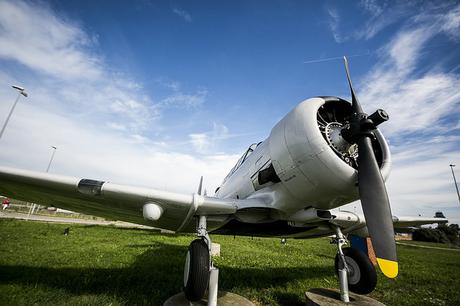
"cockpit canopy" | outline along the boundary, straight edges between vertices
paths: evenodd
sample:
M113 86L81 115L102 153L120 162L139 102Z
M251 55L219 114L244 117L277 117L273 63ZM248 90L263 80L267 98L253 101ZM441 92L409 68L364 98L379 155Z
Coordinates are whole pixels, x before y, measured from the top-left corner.
M237 170L252 153L261 142L257 143L255 143L251 144L247 150L245 152L240 158L236 164L225 178L224 181L225 182L233 173L237 171Z

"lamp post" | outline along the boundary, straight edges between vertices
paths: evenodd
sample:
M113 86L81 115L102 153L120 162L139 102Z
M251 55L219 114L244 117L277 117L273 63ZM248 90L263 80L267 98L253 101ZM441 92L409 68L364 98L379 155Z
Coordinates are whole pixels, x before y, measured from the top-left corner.
M459 202L460 205L460 195L456 179L453 169L456 166L453 164L448 165L450 166L452 174L454 181L455 187L456 189Z
M24 88L19 86L13 85L12 87L17 90L18 90L18 95L11 109L3 126L0 132L0 140L5 130L11 116L18 102L21 95L25 97L29 96L28 95Z
M57 147L53 146L50 147L53 149L53 150L50 160L47 167L46 172L49 172L49 170L53 160Z

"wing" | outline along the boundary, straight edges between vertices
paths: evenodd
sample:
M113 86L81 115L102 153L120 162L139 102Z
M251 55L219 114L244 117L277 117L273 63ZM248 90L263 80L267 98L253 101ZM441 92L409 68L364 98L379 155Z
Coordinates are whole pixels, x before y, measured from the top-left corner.
M298 219L294 222L296 227L297 226L305 228L305 231L292 235L292 237L301 238L310 238L333 235L336 233L330 225L333 224L339 226L342 230L342 232L357 235L363 237L368 237L369 235L365 219L363 215L341 210L330 210L328 214L324 213L326 211L322 211L322 215L327 217L329 215L328 219L320 217L303 221ZM446 218L407 217L399 217L393 216L393 227L400 229L411 229L411 227L427 224L431 224L436 223L441 224L449 222Z
M97 180L85 179L4 167L0 167L0 194L18 199L45 205L50 205L78 212L139 224L147 225L174 231L189 231L194 229L194 225L191 221L195 215L208 215L217 216L215 224L221 224L239 208L264 205L258 200L248 200L222 199L194 194L183 194L138 187L116 184ZM143 219L143 206L151 202L161 207L162 213L160 218L155 221Z
M399 217L393 216L393 223L395 228L399 228L414 227L427 224L435 224L433 223L443 224L448 223L448 219L444 218L432 217L433 218L423 217L409 217L411 216Z
M366 236L368 235L367 232L366 222L364 217L365 216L346 211L330 211L333 218L330 222L331 222L345 228L345 232L351 232L359 235ZM443 224L448 223L448 219L444 218L432 217L433 218L425 217L413 217L407 216L401 217L393 216L393 224L394 228L408 228L428 224L435 224L433 223Z

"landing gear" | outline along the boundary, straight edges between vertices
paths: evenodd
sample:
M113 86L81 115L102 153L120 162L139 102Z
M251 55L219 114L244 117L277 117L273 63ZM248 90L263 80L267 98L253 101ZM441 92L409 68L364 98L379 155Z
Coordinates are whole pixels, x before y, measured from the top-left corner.
M218 269L215 268L211 259L211 241L207 232L206 217L201 215L198 222L197 233L200 238L193 241L189 246L185 262L184 273L184 291L186 298L190 301L198 301L202 299L208 288L208 306L217 306L218 276Z
M189 246L186 258L184 270L184 293L189 301L196 301L201 300L205 293L209 283L210 265L210 261L208 247L204 239L196 239Z
M355 293L360 294L367 294L371 292L375 289L377 282L377 277L375 268L367 256L361 251L357 249L351 248L343 248L343 252L347 267L347 274L348 284L349 290ZM339 263L340 259L338 253L335 258L335 270L338 275Z
M349 302L349 294L348 289L355 293L362 294L367 294L373 291L376 286L377 280L376 272L375 268L367 256L362 252L356 249L350 248L341 248L348 242L338 226L336 226L336 236L331 242L337 244L338 251L335 260L335 270L339 277L340 284L341 298L342 302Z
M342 248L343 245L347 244L347 241L344 235L343 235L339 226L335 226L336 233L336 237L330 242L337 244L338 252L337 251L338 263L338 270L337 268L339 278L340 286L340 297L343 302L348 303L349 301L348 281L347 276L347 265Z

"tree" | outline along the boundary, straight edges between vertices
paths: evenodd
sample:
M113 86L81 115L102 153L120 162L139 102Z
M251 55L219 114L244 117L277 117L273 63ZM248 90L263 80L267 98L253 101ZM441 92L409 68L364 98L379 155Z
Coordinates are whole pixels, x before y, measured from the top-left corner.
M446 234L442 231L437 229L425 228L419 228L421 229L416 229L413 233L412 237L414 241L424 241L428 242L445 243L449 243L449 240Z
M457 230L453 227L448 226L444 224L439 224L437 228L439 230L445 233L447 237L451 243L456 243L459 241L458 232L458 224L457 226Z
M451 227L444 224L439 224L437 228L434 229L430 228L421 228L414 231L412 236L413 240L418 241L422 241L442 243L458 243L459 241L458 228L458 224L451 224Z

